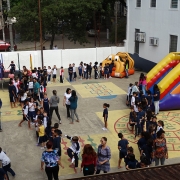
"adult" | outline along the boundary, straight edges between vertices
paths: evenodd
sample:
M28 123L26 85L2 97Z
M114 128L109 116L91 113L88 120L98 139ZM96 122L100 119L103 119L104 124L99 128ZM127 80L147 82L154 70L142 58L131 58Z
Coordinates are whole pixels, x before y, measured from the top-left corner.
M45 171L47 175L48 179L49 180L53 180L54 177L54 180L58 180L59 166L59 165L63 168L64 168L61 163L60 159L56 151L54 150L53 149L53 143L50 141L49 140L46 144L47 150L46 150L42 153L41 164L41 170L43 170L44 163L45 165Z
M15 69L16 67L13 61L12 60L8 68L10 67L10 74L14 74L15 73Z
M58 103L60 102L60 99L57 95L57 91L55 90L52 91L53 95L54 96L51 96L49 103L50 101L50 119L52 119L52 115L54 110L55 110L55 112L58 118L60 124L61 124L61 120L58 107Z
M142 72L139 79L139 85L140 85L144 95L146 95L146 88L147 82L146 81L146 77Z
M50 66L49 65L47 71L48 79L48 83L50 83L51 79L52 70Z
M166 141L165 136L164 138L165 131L161 129L161 130L157 132L157 138L154 140L153 145L153 158L155 161L155 166L158 166L159 164L159 160L162 166L163 164L164 166L165 160L166 159L168 159L168 153Z
M69 99L70 104L70 108L71 114L72 122L69 123L72 124L74 123L74 115L75 115L77 119L76 122L79 122L79 118L77 112L76 111L77 107L78 95L77 97L76 92L77 91L73 90L72 89L71 96Z
M132 96L134 92L139 93L138 82L135 82L135 83L132 88L131 94Z
M4 171L2 167L2 163L0 161L0 180L8 180L8 178L5 171Z
M69 99L71 96L71 89L69 88L67 88L65 93L64 94L63 106L66 106L67 112L67 118L70 118L70 103Z
M126 78L128 78L129 74L128 72L129 70L129 61L127 57L126 56L126 60L124 65L125 67Z
M15 173L11 168L11 163L10 158L5 154L7 153L3 152L1 146L0 149L0 161L2 161L2 165L3 169L4 170L6 174L8 179L9 179L8 176L7 172L11 173L11 174L14 178L15 174Z
M37 81L37 78L33 78L33 83L34 81L33 88L33 95L36 100L40 99L39 98L40 92L40 85Z
M86 144L84 147L82 157L81 172L83 168L83 172L84 176L92 175L94 174L97 161L97 155L93 148L90 144Z
M27 83L28 85L28 80L29 72L27 68L25 67L27 66L23 66L22 75L23 73L23 78L24 82L23 80L24 84L25 90L26 92L28 90L28 86Z
M107 139L106 137L102 137L100 141L102 143L98 146L97 157L97 167L96 174L99 174L101 170L102 171L105 173L108 173L106 172L110 171L110 166L111 152L110 148L107 145Z
M155 84L153 88L154 92L154 96L153 94L154 99L155 113L155 115L159 114L159 106L160 96L160 92L159 88L157 84Z

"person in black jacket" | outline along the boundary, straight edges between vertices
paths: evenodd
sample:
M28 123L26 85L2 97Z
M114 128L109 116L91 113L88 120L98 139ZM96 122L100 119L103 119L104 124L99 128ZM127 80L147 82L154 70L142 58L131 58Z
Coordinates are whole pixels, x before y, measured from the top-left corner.
M57 129L55 129L54 134L55 138L54 136L53 143L53 149L57 150L58 156L61 157L61 135L60 137L61 131Z

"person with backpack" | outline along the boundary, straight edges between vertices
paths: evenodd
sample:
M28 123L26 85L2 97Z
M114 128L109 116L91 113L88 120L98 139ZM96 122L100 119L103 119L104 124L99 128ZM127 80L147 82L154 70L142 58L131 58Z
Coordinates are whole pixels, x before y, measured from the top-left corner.
M99 174L101 170L102 171L105 173L106 173L110 171L110 166L111 152L110 147L107 146L107 139L106 137L102 137L100 141L102 143L98 146L97 157L97 161L96 174Z

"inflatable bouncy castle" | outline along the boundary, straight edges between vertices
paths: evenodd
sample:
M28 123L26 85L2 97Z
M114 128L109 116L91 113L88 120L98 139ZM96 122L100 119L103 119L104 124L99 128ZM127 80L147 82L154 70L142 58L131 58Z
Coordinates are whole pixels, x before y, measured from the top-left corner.
M125 69L125 67L128 68L128 74L130 75L134 74L134 60L130 57L128 53L122 53L120 52L115 55L111 55L105 59L102 63L102 67L105 67L106 64L109 64L114 63L114 67L111 74L112 77L117 77L122 78L126 76ZM128 64L128 67L125 66Z
M169 54L156 65L147 75L147 89L152 91L151 92L153 93L153 88L154 84L157 84L160 90L160 110L173 110L180 109L180 52L178 53L171 53Z

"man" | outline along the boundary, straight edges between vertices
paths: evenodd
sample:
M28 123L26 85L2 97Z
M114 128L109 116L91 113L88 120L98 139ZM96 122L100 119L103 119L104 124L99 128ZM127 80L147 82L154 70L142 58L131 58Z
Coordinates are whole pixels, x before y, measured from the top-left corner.
M39 98L38 99L39 94L40 84L38 83L36 78L33 78L34 85L33 86L33 94L34 98L38 100Z
M15 100L16 94L16 90L15 86L14 86L12 81L10 81L8 89L9 91L9 95L11 107L12 109L14 104L14 107L16 107Z

